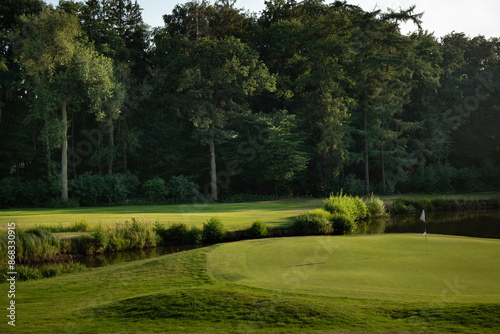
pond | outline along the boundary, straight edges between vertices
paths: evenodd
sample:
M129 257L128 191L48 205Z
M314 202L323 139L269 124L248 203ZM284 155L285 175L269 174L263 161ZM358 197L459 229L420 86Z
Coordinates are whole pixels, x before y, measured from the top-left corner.
M404 214L394 215L389 218L383 219L375 219L367 223L365 233L368 234L391 233L423 233L425 227L428 234L441 234L473 237L496 238L500 238L500 210L495 210L481 211L446 212L436 212L426 213L426 225L420 219L420 212L417 214Z
M404 214L394 215L388 218L382 219L374 219L370 221L363 226L363 234L400 233L423 233L425 226L428 234L443 234L474 237L496 238L500 238L500 210L492 210L488 211L441 212L426 213L426 227L420 219L420 213L416 214ZM158 247L150 249L127 251L78 257L73 258L73 261L84 264L88 267L97 267L119 263L140 260L197 248L204 247L200 245Z

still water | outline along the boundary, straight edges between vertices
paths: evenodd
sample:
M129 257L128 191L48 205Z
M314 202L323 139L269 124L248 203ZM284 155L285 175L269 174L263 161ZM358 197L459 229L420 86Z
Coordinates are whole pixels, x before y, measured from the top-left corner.
M426 223L424 224L420 219L420 213L407 215L394 215L389 218L373 220L366 224L365 229L365 234L392 233L423 233L425 228L429 234L442 234L463 236L491 238L500 238L500 210L490 210L488 211L473 211L451 212L438 212L426 213Z
M420 219L420 213L416 214L404 214L394 215L388 218L382 219L374 219L361 226L361 234L402 233L423 233L425 227L428 234L443 234L474 237L495 238L500 238L500 210L484 211L444 212L426 213L426 223L424 224ZM74 258L73 261L85 264L88 267L97 267L124 262L139 260L201 247L203 246L172 246L170 247L158 247L150 249L127 251Z

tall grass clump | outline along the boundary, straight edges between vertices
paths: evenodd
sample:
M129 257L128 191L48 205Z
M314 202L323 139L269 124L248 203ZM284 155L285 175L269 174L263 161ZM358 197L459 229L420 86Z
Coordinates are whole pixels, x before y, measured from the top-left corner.
M213 217L207 221L208 222L203 224L202 237L203 243L207 243L209 244L222 242L225 238L227 234L227 231L220 219L216 217Z
M82 235L71 239L71 252L79 254L91 254L118 251L124 250L150 248L156 246L156 235L150 222L142 221L132 218L131 222L127 221L124 223L117 223L114 228L103 229L100 225L92 230L90 235Z
M126 221L125 224L117 224L114 229L110 230L108 233L108 243L106 249L108 251L112 251L134 249L152 248L156 246L156 235L150 222L140 221L133 217L130 222Z
M317 210L312 210L305 214L303 214L297 217L294 223L294 227L299 234L306 235L319 235L330 234L333 230L332 231L331 216L332 216L330 212L320 209L315 209Z
M47 230L40 228L33 228L29 230L18 230L16 234L16 263L24 263L50 260L59 255L60 253L65 251L65 244L62 243ZM8 242L7 233L2 233L0 240L2 252L1 256L2 264L6 264L8 260L7 256Z

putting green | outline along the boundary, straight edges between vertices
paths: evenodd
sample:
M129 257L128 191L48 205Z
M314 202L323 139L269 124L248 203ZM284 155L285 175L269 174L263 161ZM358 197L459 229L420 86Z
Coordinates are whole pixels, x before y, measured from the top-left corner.
M336 297L349 297L405 301L424 301L439 304L453 302L500 302L500 268L498 260L500 256L500 240L459 237L439 235L428 235L428 253L427 255L424 236L412 234L388 234L368 236L331 236L252 240L241 242L222 244L209 253L208 267L211 274L216 280L236 283L254 287L296 293L303 293Z

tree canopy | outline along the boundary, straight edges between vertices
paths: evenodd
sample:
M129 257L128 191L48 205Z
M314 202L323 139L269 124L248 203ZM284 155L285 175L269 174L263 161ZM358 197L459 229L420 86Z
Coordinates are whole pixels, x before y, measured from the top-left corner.
M152 29L145 24L137 0L61 1L56 9L40 0L5 0L0 7L0 182L42 180L47 189L59 189L63 201L82 196L76 189L92 175L113 175L129 182L127 192L141 197L141 184L161 184L154 180L183 180L193 200L227 200L239 194L284 196L297 195L323 195L342 190L356 194L431 191L464 191L500 189L500 99L500 38L471 37L456 31L440 37L421 29L425 17L416 8L367 11L346 2L275 0L265 1L265 8L259 15L236 7L236 1L190 1L176 6L171 13L162 13L165 26ZM414 32L404 35L400 30L401 22L413 22Z

